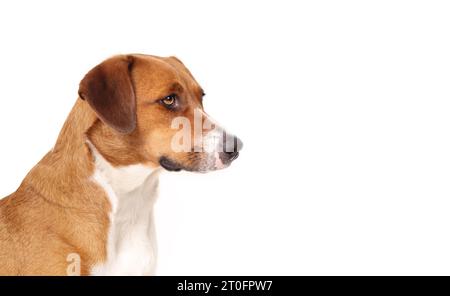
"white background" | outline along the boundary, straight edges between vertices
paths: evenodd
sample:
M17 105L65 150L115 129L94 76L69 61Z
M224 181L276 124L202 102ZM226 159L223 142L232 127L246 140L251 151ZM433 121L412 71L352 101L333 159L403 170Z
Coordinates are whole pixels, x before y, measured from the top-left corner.
M51 148L64 121L76 98L79 81L90 68L113 54L137 52L166 56L175 54L188 66L206 91L205 107L208 112L243 139L245 146L240 158L227 170L204 175L167 173L163 175L157 213L160 252L158 275L352 275L450 274L450 138L450 6L445 1L126 1L0 1L0 130L2 134L0 153L0 195L4 196L14 191L30 168Z

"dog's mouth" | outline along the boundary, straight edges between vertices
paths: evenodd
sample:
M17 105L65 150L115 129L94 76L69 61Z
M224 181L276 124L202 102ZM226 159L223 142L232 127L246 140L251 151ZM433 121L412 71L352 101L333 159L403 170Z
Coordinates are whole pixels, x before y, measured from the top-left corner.
M164 156L160 158L159 162L162 167L168 171L174 172L178 172L182 170L192 172L207 172L212 170L204 165L203 166L199 165L192 165L192 164L188 166L184 165L165 156Z
M174 172L180 171L185 168L183 166L176 162L171 160L168 158L164 156L160 158L159 162L161 166L165 169L169 171L176 171Z
M162 156L159 160L159 164L168 171L177 172L183 170L193 172L197 172L204 173L208 172L222 169L226 168L239 156L238 152L230 154L231 153L220 153L216 152L211 154L195 153L189 154L189 164L187 165L183 164L172 159L166 156Z

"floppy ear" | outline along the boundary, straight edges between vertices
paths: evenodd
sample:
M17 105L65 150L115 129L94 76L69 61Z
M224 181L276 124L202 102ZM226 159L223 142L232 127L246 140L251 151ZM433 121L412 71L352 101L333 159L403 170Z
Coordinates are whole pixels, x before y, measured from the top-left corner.
M133 57L129 56L116 56L105 61L98 65L88 72L80 83L78 92L81 99L86 100L95 111L101 120L116 130L122 133L130 133L136 128L136 100L130 72L133 61Z

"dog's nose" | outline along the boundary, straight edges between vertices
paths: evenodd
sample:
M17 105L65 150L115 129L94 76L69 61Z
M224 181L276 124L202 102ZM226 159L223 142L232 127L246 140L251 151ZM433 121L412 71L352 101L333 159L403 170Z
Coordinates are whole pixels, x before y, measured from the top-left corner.
M236 153L240 151L242 149L243 145L242 141L237 137L231 134L225 133L223 135L223 144L224 152L229 153Z
M242 150L243 146L243 142L237 137L235 135L234 140L235 138L234 143L235 141L236 152L240 152L238 151Z
M221 157L222 161L226 162L230 162L234 160L239 156L239 152L242 148L243 146L243 142L237 137L232 135L226 134L228 135L224 135L224 150L222 155L221 153Z

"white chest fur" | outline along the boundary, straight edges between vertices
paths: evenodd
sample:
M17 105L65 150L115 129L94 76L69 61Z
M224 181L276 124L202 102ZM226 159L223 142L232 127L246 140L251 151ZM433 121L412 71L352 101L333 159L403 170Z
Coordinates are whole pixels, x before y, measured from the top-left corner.
M156 260L156 239L154 225L153 208L157 195L159 169L154 169L141 165L134 165L120 168L114 167L103 158L91 143L89 143L95 158L96 171L92 177L105 191L111 203L112 209L110 216L110 227L108 235L107 256L106 262L92 267L91 275L154 275Z

